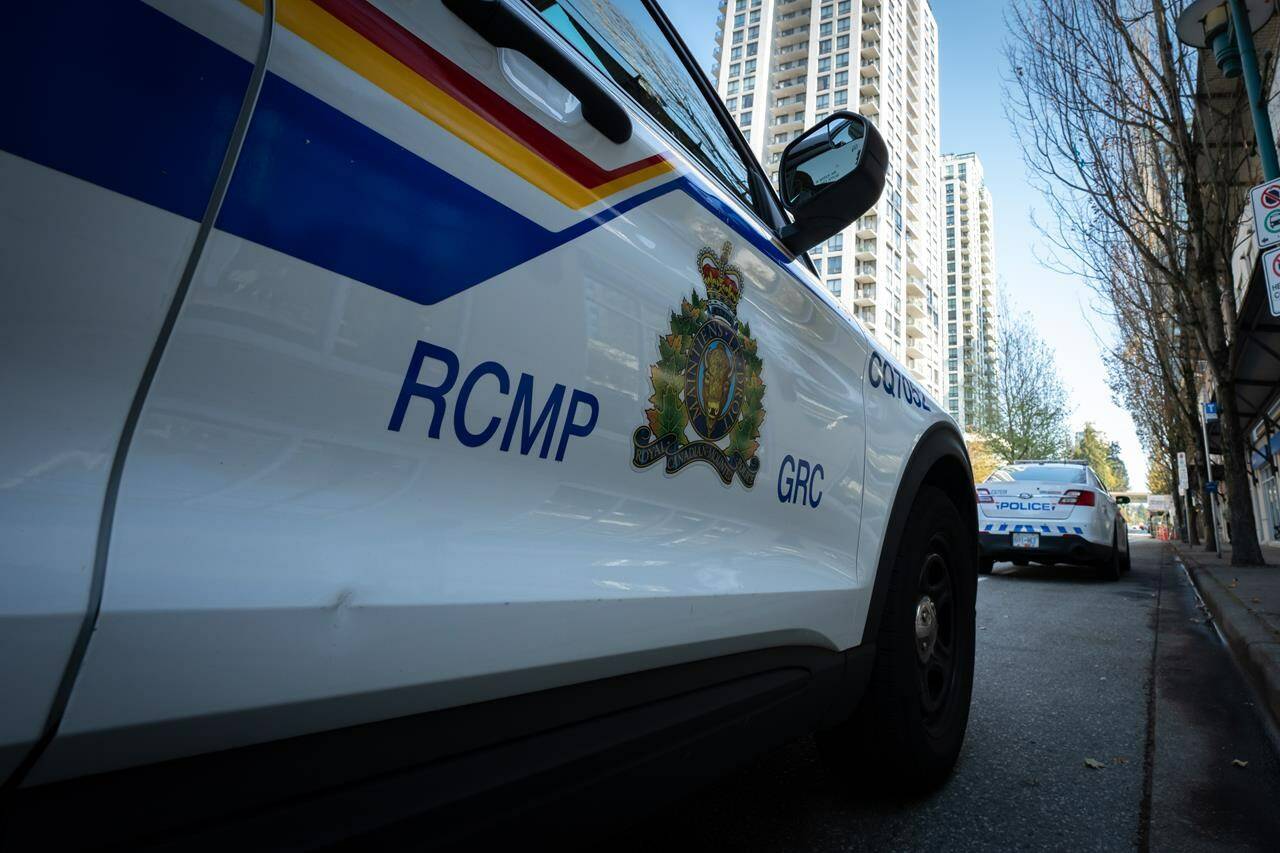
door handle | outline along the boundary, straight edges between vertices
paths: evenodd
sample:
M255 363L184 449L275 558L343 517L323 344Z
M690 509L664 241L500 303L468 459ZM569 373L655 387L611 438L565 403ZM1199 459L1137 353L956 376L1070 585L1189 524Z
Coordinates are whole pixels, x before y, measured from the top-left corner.
M582 103L582 117L614 143L621 144L629 140L632 132L631 121L626 111L601 85L580 69L558 44L511 9L501 0L443 0L445 6L476 32L496 47L515 50L529 57L558 81Z

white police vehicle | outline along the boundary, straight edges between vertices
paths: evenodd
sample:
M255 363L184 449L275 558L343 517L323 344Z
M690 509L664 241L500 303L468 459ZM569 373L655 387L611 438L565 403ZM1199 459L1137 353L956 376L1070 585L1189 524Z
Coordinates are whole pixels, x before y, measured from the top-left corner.
M414 820L421 843L512 817L554 823L564 801L574 824L696 780L785 738L816 729L835 774L907 790L937 786L953 767L966 727L972 677L977 546L970 465L957 427L829 296L803 254L874 204L888 164L887 147L869 121L837 112L788 147L781 201L667 19L648 0L243 0L123 0L117 3L25 3L11 10L0 57L9 96L0 130L1 290L0 430L0 755L9 842L178 843L193 826L261 846L307 834L368 837Z
M980 573L991 573L993 562L1010 561L1024 566L1033 561L1048 565L1063 563L1099 566L1103 577L1114 580L1130 567L1128 528L1117 506L1130 502L1127 496L1112 496L1086 461L1022 460L995 470L976 490L979 511Z

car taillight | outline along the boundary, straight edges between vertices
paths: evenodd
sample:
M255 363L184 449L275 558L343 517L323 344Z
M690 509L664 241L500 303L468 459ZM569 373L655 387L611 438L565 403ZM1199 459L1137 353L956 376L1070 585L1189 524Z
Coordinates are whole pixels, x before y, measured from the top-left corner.
M988 490L984 488L977 488L976 491L977 499L977 503L990 503L994 501Z
M1058 503L1062 504L1080 506L1095 506L1095 497L1094 492L1087 490L1080 490L1072 489L1065 492L1059 499Z

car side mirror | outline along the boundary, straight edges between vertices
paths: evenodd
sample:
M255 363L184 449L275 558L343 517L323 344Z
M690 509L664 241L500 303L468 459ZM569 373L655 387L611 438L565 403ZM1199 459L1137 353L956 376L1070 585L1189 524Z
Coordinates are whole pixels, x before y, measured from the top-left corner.
M1129 496L1119 495L1115 497L1116 504L1120 505L1124 505L1128 504L1132 501Z
M840 111L831 115L791 142L783 152L779 171L780 195L784 205L794 218L794 222L784 227L780 234L783 244L794 254L800 254L842 230L876 204L883 190L887 165L887 147L873 124L867 119L852 112Z

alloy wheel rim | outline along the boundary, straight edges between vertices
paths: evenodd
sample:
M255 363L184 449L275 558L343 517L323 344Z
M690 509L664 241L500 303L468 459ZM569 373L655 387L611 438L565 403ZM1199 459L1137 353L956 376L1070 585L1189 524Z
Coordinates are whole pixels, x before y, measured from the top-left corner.
M927 721L932 722L943 710L954 683L957 652L957 628L955 614L955 589L950 565L942 553L932 549L926 558L920 571L915 612L914 631L917 671L921 704Z

